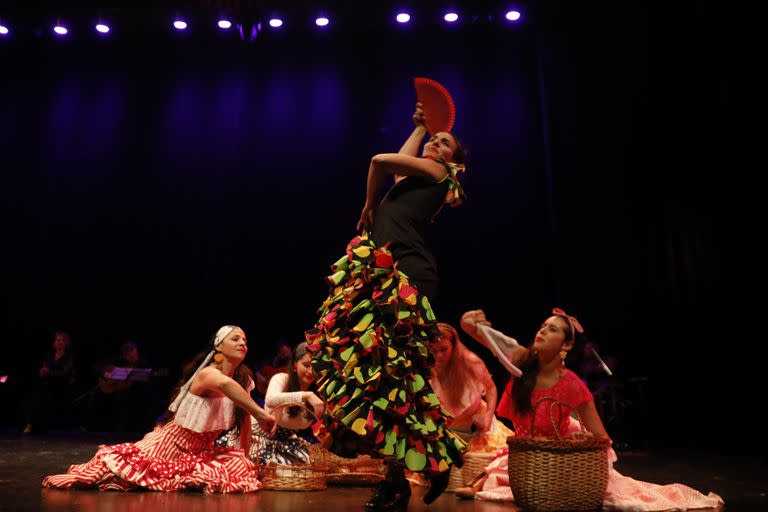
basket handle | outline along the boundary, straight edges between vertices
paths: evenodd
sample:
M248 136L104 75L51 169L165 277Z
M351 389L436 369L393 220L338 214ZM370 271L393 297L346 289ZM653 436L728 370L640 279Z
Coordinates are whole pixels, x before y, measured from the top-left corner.
M559 427L556 423L554 417L554 410L555 406L564 406L569 408L574 413L583 433L586 433L587 431L580 416L574 407L566 403L550 397L543 397L537 401L533 408L533 412L531 418L531 436L534 436L534 429L536 414L539 406L544 402L551 402L549 410L549 414L552 426L558 440L562 440L559 430ZM562 417L562 412L560 409L560 420Z
M274 412L292 407L298 407L302 408L311 414L312 418L314 418L315 422L319 421L320 419L312 408L308 407L306 403L302 402L287 402L278 405L272 408L272 412Z
M300 407L306 410L316 422L319 420L315 412L304 403L300 402L285 402L287 403L280 404L272 408L271 407L272 413L285 409L296 406ZM265 466L257 462L257 466L262 467ZM256 439L262 439L259 435ZM259 443L261 441L257 441L255 444ZM254 448L252 445L252 451Z

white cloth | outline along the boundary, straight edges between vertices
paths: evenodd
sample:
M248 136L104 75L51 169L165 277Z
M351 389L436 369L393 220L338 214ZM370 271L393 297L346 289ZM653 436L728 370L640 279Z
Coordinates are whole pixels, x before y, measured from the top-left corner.
M521 370L511 362L511 356L514 349L518 347L519 343L513 338L507 336L501 332L483 324L477 324L476 326L482 344L492 351L502 364L513 376L518 377L522 376Z
M217 430L230 430L234 425L234 403L227 397L215 397L209 398L187 393L178 407L173 421L180 426L195 432L209 432Z
M218 397L202 397L191 393L187 393L180 402L175 414L173 421L180 426L196 432L209 432L217 430L229 430L234 426L235 418L235 403L226 396ZM255 386L252 380L246 390L249 394Z
M303 403L304 391L288 392L284 390L288 387L289 378L289 374L282 372L273 375L269 382L265 397L265 409L267 413L271 414L276 407L288 403Z
M309 407L305 405L308 409L299 414L293 415L288 414L287 409L277 410L280 405L296 403L305 404L303 399L305 392L301 391L290 392L285 390L288 386L290 376L286 373L277 373L270 380L265 398L265 410L275 417L278 426L291 430L302 430L312 425L316 420Z

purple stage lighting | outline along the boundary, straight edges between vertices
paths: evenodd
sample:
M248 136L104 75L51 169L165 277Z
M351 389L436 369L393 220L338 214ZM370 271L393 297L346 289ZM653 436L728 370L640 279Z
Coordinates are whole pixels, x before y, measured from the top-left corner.
M326 17L318 17L315 21L316 25L322 27L326 27L329 23L329 19Z
M514 21L518 21L521 17L520 11L512 10L507 12L505 16L507 20L514 22Z
M181 20L175 20L173 23L174 28L178 30L184 30L187 28L187 24L185 21Z
M273 18L269 20L269 25L274 28L278 28L282 26L283 25L283 21L281 19L277 18Z
M2 25L0 25L0 36L4 36L9 34L9 30L6 26Z
M68 29L62 25L55 25L53 29L54 33L60 36L64 36L68 33Z
M407 23L409 22L411 18L409 14L407 13L401 12L396 15L396 21L402 24Z
M107 24L100 23L95 26L96 31L100 33L101 34L106 34L110 32L110 28Z
M218 21L218 27L225 30L231 28L232 24L229 20L223 19L222 19Z
M445 13L444 20L447 22L452 23L457 21L459 17L457 13L451 12L446 14Z

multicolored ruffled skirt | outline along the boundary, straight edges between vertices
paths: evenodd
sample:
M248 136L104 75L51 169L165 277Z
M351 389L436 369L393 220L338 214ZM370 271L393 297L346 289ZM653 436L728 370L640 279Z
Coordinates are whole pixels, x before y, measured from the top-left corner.
M314 354L312 364L317 376L318 392L327 403L325 423L335 442L332 451L345 456L363 453L377 457L394 459L411 471L438 472L447 471L454 462L460 462L465 443L445 426L450 414L442 408L428 381L433 360L428 351L428 343L440 335L428 298L420 293L403 272L398 271L396 262L386 246L379 249L365 233L354 238L347 247L346 255L332 265L333 273L327 279L331 287L329 296L320 309L320 319L314 329L306 333L309 350Z

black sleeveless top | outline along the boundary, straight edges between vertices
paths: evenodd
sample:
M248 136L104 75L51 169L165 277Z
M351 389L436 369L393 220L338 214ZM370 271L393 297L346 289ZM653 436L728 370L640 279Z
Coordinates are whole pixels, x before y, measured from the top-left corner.
M435 258L426 247L424 236L426 228L445 203L451 177L447 175L440 183L416 176L406 176L394 185L388 192L376 210L371 230L374 243L379 247L389 243L389 248L394 258L398 263L398 269L406 274L422 293L432 298L436 295L438 278Z

